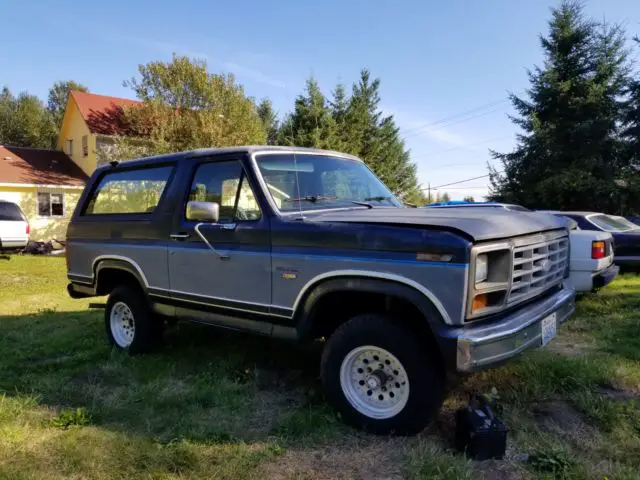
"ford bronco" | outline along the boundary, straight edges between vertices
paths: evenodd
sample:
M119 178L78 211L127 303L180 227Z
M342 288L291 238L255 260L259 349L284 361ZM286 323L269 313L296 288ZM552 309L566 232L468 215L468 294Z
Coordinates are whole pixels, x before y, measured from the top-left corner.
M565 220L549 215L515 212L405 208L360 159L336 152L282 147L237 147L199 150L119 163L97 169L89 180L71 220L67 236L68 293L75 298L108 295L104 319L108 340L114 347L134 353L148 352L159 344L166 319L172 317L302 342L324 340L320 375L327 398L347 423L379 433L411 434L422 430L442 403L446 372L471 372L497 365L527 349L545 345L574 310L574 291L569 281L569 243Z

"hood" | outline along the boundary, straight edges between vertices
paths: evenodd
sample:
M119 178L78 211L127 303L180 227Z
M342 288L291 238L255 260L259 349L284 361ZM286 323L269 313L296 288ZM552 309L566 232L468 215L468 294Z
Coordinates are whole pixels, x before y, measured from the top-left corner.
M532 212L514 212L503 209L489 208L459 208L455 209L417 208L374 208L370 209L355 209L321 213L305 213L307 221L349 223L421 226L432 228L444 228L462 233L476 242L507 238L556 229L567 229L567 223L565 219L551 215Z

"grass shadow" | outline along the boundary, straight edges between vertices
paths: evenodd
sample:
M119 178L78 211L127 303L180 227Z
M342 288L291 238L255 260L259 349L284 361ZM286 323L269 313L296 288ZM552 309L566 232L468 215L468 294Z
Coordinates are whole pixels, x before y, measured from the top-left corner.
M303 423L312 431L315 423L325 431L328 423L331 431L339 429L336 419L328 419L319 391L317 349L301 349L293 345L264 338L250 336L182 322L167 332L164 348L155 354L133 357L111 349L106 343L101 311L62 312L47 311L36 315L0 317L0 353L5 360L0 365L0 391L13 396L25 395L38 398L40 404L56 410L63 408L87 408L95 422L102 427L158 439L163 442L179 439L209 443L265 440L275 432L288 431L297 414L310 419ZM319 411L309 416L309 409Z

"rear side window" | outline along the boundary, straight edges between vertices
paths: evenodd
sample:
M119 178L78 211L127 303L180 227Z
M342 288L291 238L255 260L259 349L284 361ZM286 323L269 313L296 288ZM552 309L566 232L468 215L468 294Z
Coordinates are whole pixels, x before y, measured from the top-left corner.
M84 215L113 214L139 214L152 213L157 206L168 182L173 166L158 167L120 171L105 174L93 192L84 211Z
M8 202L0 202L0 221L26 221L25 217L20 209L16 204Z

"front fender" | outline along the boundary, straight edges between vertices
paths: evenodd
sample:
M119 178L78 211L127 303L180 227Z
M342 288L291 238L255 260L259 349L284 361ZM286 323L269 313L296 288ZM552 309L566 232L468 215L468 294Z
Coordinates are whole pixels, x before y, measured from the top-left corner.
M294 314L294 318L300 339L309 339L315 321L314 313L317 306L324 296L334 292L350 292L377 293L400 298L409 302L419 310L433 333L437 332L445 326L445 318L446 312L421 291L408 284L388 279L362 277L354 276L343 276L335 278L331 278L318 281L304 292L303 297L297 305Z

